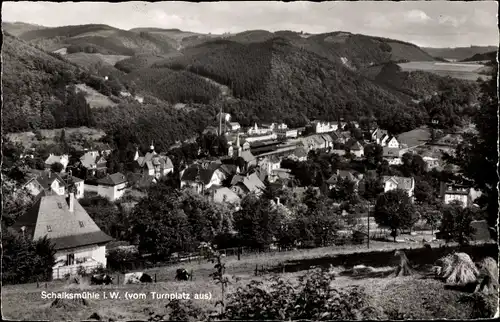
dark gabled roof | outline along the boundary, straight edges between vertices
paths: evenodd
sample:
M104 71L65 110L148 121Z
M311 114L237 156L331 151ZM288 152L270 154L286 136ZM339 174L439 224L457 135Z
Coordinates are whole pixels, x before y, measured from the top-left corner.
M51 240L55 245L55 249L59 250L78 247L96 244L106 243L113 240L112 238L101 231L94 232L80 235L68 236L61 237L52 239Z
M45 189L51 188L50 187L55 180L57 180L64 186L66 185L64 180L61 177L61 176L56 173L49 171L44 171L41 175L36 178L37 182Z
M238 166L234 164L222 164L220 168L226 175L232 175L237 173Z
M109 174L105 177L101 179L100 179L96 182L101 185L114 186L127 182L127 180L126 176L121 173L114 173L116 174L109 175Z
M103 233L76 199L73 199L74 205L73 211L69 211L69 202L65 196L55 195L50 195L45 192L36 197L36 201L32 207L23 215L19 218L13 226L14 229L19 230L22 226L26 226L26 234L35 240L45 236L51 239L56 245L56 250L62 249L102 243L112 240L112 238Z
M210 181L215 171L223 165L219 162L212 162L204 165L198 164L194 164L188 167L182 174L181 181L195 181L200 180L204 184L208 184Z

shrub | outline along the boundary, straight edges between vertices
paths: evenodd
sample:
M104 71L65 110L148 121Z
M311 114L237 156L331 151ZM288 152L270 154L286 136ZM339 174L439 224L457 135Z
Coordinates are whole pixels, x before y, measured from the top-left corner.
M282 320L287 319L336 320L371 319L380 317L380 313L369 305L369 299L362 289L358 287L352 287L345 289L335 289L330 286L334 278L333 274L327 271L321 271L315 270L299 278L299 286L295 287L288 282L284 281L279 277L273 277L267 280L272 283L267 287L263 287L263 282L253 281L244 288L240 288L237 292L230 295L225 313L225 319L249 319L253 320L276 319Z

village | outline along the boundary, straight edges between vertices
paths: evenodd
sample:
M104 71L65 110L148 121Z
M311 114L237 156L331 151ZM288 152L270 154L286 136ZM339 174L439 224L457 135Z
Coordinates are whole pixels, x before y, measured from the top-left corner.
M373 122L367 128L361 129L358 122L339 122L314 121L302 128L288 128L286 124L263 124L244 129L226 113L219 113L211 126L207 127L203 134L223 135L227 141L227 149L224 156L216 158L206 156L200 147L198 152L199 158L190 164L182 164L178 171L179 184L178 189L192 191L218 204L225 204L235 211L240 209L241 201L249 194L261 195L268 185L279 187L289 187L295 195L303 195L308 188L295 179L293 172L286 164L292 162L304 162L314 154L334 155L344 161L345 167L338 169L319 187L313 187L318 194L328 195L342 179L353 183L356 193L362 191L366 180L378 179L384 193L396 189L402 189L407 193L411 201L415 202L415 178L390 175L379 175L375 170L369 170L364 174L348 166L366 160L365 149L368 145L381 147L383 160L390 166L401 166L405 155L421 155L427 171L445 166L438 153L427 146L431 143L430 130L424 127L394 137ZM78 201L87 196L100 196L118 204L126 196L133 194L144 196L146 188L174 175L174 165L168 153L157 153L153 142L144 155L137 149L131 162L134 166L134 172L107 173L107 158L113 153L108 144L97 143L95 149L86 149L78 160L69 155L50 155L45 161L45 170L30 169L30 177L23 186L35 199L34 207L16 222L15 227L24 233L31 230L34 238L47 234L55 243L59 260L53 271L53 278L58 279L75 272L82 266L91 270L100 265L106 267L106 244L113 239L102 232ZM474 201L479 195L472 187L444 181L440 183L439 198L444 205L458 200L464 207L474 207ZM365 234L372 237L381 233L381 229L369 215L365 213L358 217L357 225L364 223ZM486 221L473 224L488 232ZM130 210L138 201L122 201ZM440 147L453 151L453 145L443 143ZM25 154L24 158L33 158L32 151ZM430 235L429 241L436 240L436 235ZM350 213L342 209L342 216ZM278 197L275 204L281 204Z

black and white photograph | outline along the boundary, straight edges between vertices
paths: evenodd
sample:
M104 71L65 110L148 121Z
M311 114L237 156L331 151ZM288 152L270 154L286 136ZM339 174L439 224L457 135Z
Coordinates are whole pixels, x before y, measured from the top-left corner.
M267 1L53 2L7 1L2 3L1 87L2 91L2 140L1 301L2 321L236 321L462 320L499 318L498 175L499 108L498 89L499 5L497 1Z

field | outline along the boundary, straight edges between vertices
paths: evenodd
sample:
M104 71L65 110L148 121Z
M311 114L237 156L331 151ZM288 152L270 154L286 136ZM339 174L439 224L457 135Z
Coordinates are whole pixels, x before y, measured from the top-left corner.
M440 76L449 76L455 78L467 80L476 81L480 77L484 79L489 79L490 76L480 74L481 71L484 71L484 66L479 64L469 63L454 63L432 62L423 61L421 62L414 61L414 62L403 63L397 64L405 71L413 71L417 70L431 72L436 74Z
M213 270L213 264L208 262L193 262L148 270L148 272L156 276L158 282L153 284L137 285L87 286L71 286L63 281L47 282L47 289L43 283L38 289L36 284L31 284L4 286L2 294L3 314L7 319L40 319L61 320L65 319L84 320L96 311L105 321L111 318L118 320L147 319L147 314L144 310L148 308L158 313L163 313L168 300L153 299L149 292L170 293L189 293L193 299L194 294L211 294L211 300L194 300L196 306L209 311L220 297L220 289L208 276ZM458 299L464 293L445 289L442 282L427 278L428 274L428 267L415 265L417 272L415 276L398 278L391 276L393 265L375 267L371 273L352 275L348 266L337 265L332 269L336 274L334 285L339 288L355 285L363 286L367 293L372 296L372 305L383 308L388 312L397 312L406 316L418 318L467 318L470 314L470 307L458 303ZM257 255L244 257L239 261L235 258L226 258L227 274L230 278L229 292L234 292L238 287L247 285L251 280L264 281L264 289L267 283L264 276L254 276L255 265L277 264L286 260L314 260L327 255L365 251L365 249L348 247L341 249L330 247L305 251L294 251L286 253ZM84 291L97 292L101 294L116 291L120 292L121 299L102 299L89 300L87 304L77 303L70 303L64 306L51 306L52 300L41 298L42 291L51 292L69 292L78 293ZM194 271L193 281L179 282L174 280L175 271L179 266ZM388 249L407 247L410 245L399 243L395 244L374 242L373 247ZM284 279L296 284L297 279L304 271L279 274ZM125 299L125 292L146 294L144 299Z
M102 94L90 87L84 84L78 84L77 86L76 84L77 91L83 92L85 96L87 102L90 106L90 108L98 108L103 107L116 106L117 104L109 99L108 97Z
M66 59L81 66L92 66L99 63L104 63L113 66L119 61L129 58L131 56L119 55L105 55L97 53L93 54L89 53L84 53L80 52L78 53L74 53L65 55Z
M33 132L29 132L7 133L6 135L9 139L13 141L22 144L26 148L30 148L34 145L41 143L50 144L54 144L61 134L62 129L56 129L52 130L40 130L42 136L44 137L42 141L37 140L36 136ZM105 132L101 130L94 129L85 127L80 127L76 128L65 128L66 135L68 138L74 133L81 134L87 138L96 141L100 139L105 136Z

